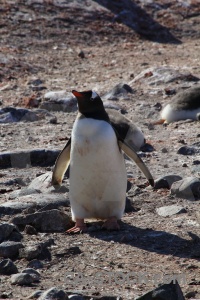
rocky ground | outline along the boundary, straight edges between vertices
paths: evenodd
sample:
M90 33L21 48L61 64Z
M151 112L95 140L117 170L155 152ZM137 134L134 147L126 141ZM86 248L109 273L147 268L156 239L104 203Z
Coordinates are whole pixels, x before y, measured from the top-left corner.
M181 121L164 126L152 126L151 122L158 119L161 108L179 92L199 84L200 74L200 8L198 0L170 1L166 0L154 1L137 0L111 1L104 0L88 1L35 0L21 1L3 0L0 6L0 166L0 212L2 222L0 226L0 270L1 274L0 298L24 299L36 291L45 291L56 286L58 299L66 299L66 295L78 293L88 299L134 299L157 287L159 283L167 283L176 278L186 299L200 299L200 231L199 186L194 190L188 177L200 179L200 122ZM128 176L133 184L127 194L127 204L120 232L107 232L100 229L101 222L88 223L89 233L71 236L65 234L64 230L70 226L70 209L68 199L68 179L66 175L62 189L58 194L48 185L51 169L59 152L64 146L70 135L77 108L69 93L73 89L82 90L94 89L101 95L105 105L119 110L142 129L147 140L153 147L153 152L149 147L138 152L151 171L155 179L171 174L174 182L176 174L185 180L190 192L176 193L177 183L167 188L159 180L158 189L148 188L144 176L130 160L126 160ZM27 266L40 273L16 279L12 273L20 274ZM9 257L16 267L4 268ZM43 292L39 299L48 299ZM12 110L7 108L24 109L29 111ZM33 297L38 298L39 293Z

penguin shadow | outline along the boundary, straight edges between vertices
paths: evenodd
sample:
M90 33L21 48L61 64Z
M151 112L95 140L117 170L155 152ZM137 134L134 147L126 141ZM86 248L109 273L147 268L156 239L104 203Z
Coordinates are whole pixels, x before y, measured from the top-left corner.
M143 38L155 42L163 43L178 44L183 43L173 35L168 28L162 25L156 21L143 9L138 5L131 0L127 0L125 1L121 0L117 1L107 0L109 1L103 0L92 0L95 2L111 11L115 15L113 21L117 22L122 23L130 28L139 34L141 38Z
M90 228L87 233L92 237L108 242L112 241L116 243L127 245L146 251L164 255L171 255L175 257L184 258L192 258L200 261L199 251L200 245L200 241L199 237L192 233L188 232L188 234L191 239L185 239L178 236L172 233L167 232L158 230L154 230L149 228L140 228L126 223L120 220L120 230L116 231L98 230L90 232Z

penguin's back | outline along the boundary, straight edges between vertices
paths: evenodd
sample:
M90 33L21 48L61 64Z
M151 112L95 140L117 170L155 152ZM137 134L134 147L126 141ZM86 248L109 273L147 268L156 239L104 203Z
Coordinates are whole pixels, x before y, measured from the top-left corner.
M70 199L73 219L78 218L98 218L105 219L114 216L120 219L123 215L125 203L127 178L123 155L119 149L117 139L114 131L111 125L105 121L88 118L78 118L74 124L72 132L72 141L70 159Z

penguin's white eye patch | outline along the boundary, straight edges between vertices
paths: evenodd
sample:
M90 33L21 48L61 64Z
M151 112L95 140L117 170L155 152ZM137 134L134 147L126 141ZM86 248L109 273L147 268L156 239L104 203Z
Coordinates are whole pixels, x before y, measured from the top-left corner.
M92 91L91 101L92 99L92 101L97 97L98 97L97 93L94 91Z

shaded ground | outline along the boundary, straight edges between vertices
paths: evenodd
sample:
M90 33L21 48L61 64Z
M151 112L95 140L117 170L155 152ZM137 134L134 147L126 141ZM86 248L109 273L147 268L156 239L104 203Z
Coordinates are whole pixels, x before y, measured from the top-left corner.
M200 79L200 10L198 1L89 1L44 1L40 0L18 1L4 0L0 6L0 96L1 108L10 105L24 107L31 96L41 100L46 91L55 90L94 89L102 95L116 84L123 82L128 83L142 71L150 67L167 66L186 70ZM130 197L134 204L135 212L126 213L122 220L121 231L110 233L98 230L98 226L86 234L77 236L67 236L63 234L39 234L35 236L24 235L24 243L37 242L50 237L54 238L55 244L51 250L51 260L46 259L41 273L42 281L35 286L22 288L10 285L9 277L2 277L0 292L12 292L12 298L22 299L36 289L45 289L54 286L67 290L79 290L81 294L105 295L120 295L125 299L132 299L157 286L158 282L166 280L166 275L173 279L173 274L181 274L180 286L187 297L200 298L200 263L195 251L198 246L200 222L196 214L199 210L199 201L191 202L169 196L169 192L165 190L156 191L141 189L141 193ZM177 155L177 151L183 143L191 144L199 140L199 122L182 122L149 130L147 125L150 119L156 119L159 113L155 107L155 103L165 104L171 98L164 90L179 87L179 81L161 86L148 86L142 83L136 83L131 87L136 91L130 100L120 100L120 105L127 110L127 117L138 123L156 150L143 157L156 179L161 175L173 173L185 176L192 176L193 160L199 157ZM44 119L33 123L0 124L0 151L37 148L61 149L69 135L76 113L54 112L58 119L58 124L51 124ZM45 168L12 169L1 170L0 175L2 182L19 177L28 182L38 174L45 172ZM176 203L183 205L188 213L165 218L158 216L154 210L158 207ZM146 181L133 164L128 164L128 170L134 173L134 184L139 185ZM8 192L20 188L20 184L15 184L1 188L1 203L5 201ZM82 273L84 278L77 282L71 282L66 272ZM43 89L35 90L30 81L38 78L43 81ZM26 260L17 260L16 264L21 271L27 264ZM135 272L131 282L119 276ZM80 249L77 254L68 250L72 246ZM191 82L186 82L182 86L189 87ZM84 51L84 58L80 57L80 51ZM96 279L99 271L100 280ZM8 220L7 216L2 219Z

